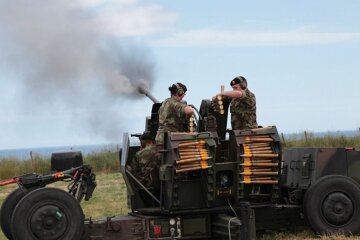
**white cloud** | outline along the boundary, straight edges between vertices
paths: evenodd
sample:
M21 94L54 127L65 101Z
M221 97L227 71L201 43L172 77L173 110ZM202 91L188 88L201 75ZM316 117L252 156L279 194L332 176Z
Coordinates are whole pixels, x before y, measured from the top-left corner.
M150 34L160 32L165 30L169 28L176 19L176 15L163 9L161 6L155 5L142 5L130 6L123 8L121 7L117 8L116 5L105 7L99 14L99 18L106 30L116 35L123 36L133 36Z
M282 46L303 45L326 44L330 44L342 42L359 41L360 39L360 32L311 32L302 30L286 31L259 31L253 32L231 31L212 29L200 29L198 30L194 30L183 32L174 33L173 35L166 38L156 40L152 43L160 46L193 47L226 47L249 46Z
M167 10L160 5L137 0L79 0L76 2L71 2L72 6L77 8L90 9L94 12L98 22L99 30L104 31L112 35L123 36L135 36L151 34L163 31L169 28L177 18L176 14Z
M74 6L91 7L97 7L101 6L105 4L116 4L119 6L124 6L137 4L140 1L136 0L79 0L77 1L69 0L69 2L73 3Z

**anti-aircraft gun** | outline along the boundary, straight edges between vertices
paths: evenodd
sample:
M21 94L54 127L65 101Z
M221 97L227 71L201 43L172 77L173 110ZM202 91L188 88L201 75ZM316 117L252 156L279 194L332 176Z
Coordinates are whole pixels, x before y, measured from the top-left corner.
M233 176L228 175L229 169L233 168L234 164L223 163L218 169L214 168L217 156L221 150L217 148L219 139L214 124L216 120L207 121L199 114L196 126L202 128L207 127L212 128L215 132L198 131L191 133L165 133L164 144L157 146L161 155L161 164L158 170L159 185L151 188L145 188L127 168L133 159L134 154L139 150L139 146L130 146L129 135L124 134L121 162L121 170L128 189L129 207L136 216L149 218L149 238L207 239L231 239L255 239L255 229L253 213L248 202L239 201L235 204L223 194L219 199L217 191L237 191L229 188ZM145 132L151 133L155 139L158 125L158 108L162 105L154 101L151 116L147 118ZM216 177L216 171L222 171L224 175ZM242 222L241 218L236 216L241 215L246 220Z
M165 132L164 143L157 147L160 158L160 165L155 174L158 178L154 186L146 187L129 168L136 153L140 150L140 146L130 144L130 134L125 133L123 137L123 146L119 154L121 171L127 187L128 205L131 211L128 215L110 217L98 220L85 220L84 225L79 226L79 220L83 218L78 208L72 213L61 210L77 203L64 196L65 205L59 200L50 200L45 188L38 190L44 183L23 191L16 208L23 208L27 198L42 203L25 216L23 225L11 226L10 230L30 232L32 239L80 239L108 239L255 239L256 231L291 228L306 225L319 234L358 234L360 230L360 185L360 152L352 148L301 148L283 149L276 126L244 130L226 130L228 103L217 100L203 100L197 113L196 132ZM96 178L72 157L67 157L60 165L60 170L76 182L70 193L75 200L79 188L87 200L91 195ZM161 104L143 88L142 93L146 95L154 102L150 116L146 120L144 132L149 133L154 140L158 126L158 111ZM43 209L49 209L49 214L51 231L43 228L38 229L39 224L37 220ZM40 223L47 223L48 217L41 218ZM82 235L75 232L74 227L79 230L84 229ZM74 171L65 170L69 163ZM79 184L79 176L83 176ZM220 109L217 104L223 104ZM53 176L63 176L59 173ZM10 223L16 222L11 218Z
M210 100L203 100L200 107L197 133L167 133L162 151L163 158L159 173L162 190L158 200L162 210L169 213L177 211L191 212L191 215L202 212L208 213L211 224L209 226L210 236L215 238L224 237L230 237L226 227L219 230L218 217L212 214L218 213L227 220L236 217L249 230L245 235L250 239L254 237L254 230L284 229L307 225L317 234L355 234L360 232L360 224L357 220L360 216L357 208L360 198L360 177L356 172L360 167L360 152L352 148L292 148L283 150L278 132L275 126L240 131L226 129L228 104L223 102L219 112L213 107L222 99L216 99L217 103ZM148 126L156 126L157 118L155 110L150 117ZM132 210L147 213L135 202L129 201ZM126 165L126 161L122 161L122 167ZM192 226L202 226L198 223ZM240 232L244 229L239 228Z

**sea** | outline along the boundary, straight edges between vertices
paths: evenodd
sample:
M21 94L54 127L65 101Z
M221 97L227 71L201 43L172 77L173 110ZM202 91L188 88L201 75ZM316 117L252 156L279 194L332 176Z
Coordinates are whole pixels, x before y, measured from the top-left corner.
M0 159L9 158L15 158L19 160L24 160L29 159L33 156L37 155L46 158L50 158L52 153L64 152L75 151L80 151L85 156L92 153L103 151L119 151L121 145L113 144L95 144L93 145L87 145L65 146L44 147L30 148L7 149L0 150Z

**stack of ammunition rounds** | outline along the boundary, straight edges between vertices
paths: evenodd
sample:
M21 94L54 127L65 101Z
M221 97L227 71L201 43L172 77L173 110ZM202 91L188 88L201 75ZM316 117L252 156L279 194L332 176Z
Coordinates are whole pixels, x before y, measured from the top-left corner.
M242 183L247 184L278 184L278 178L279 154L273 152L272 146L273 140L270 136L266 135L257 135L255 136L244 136L245 143L242 144L243 152L240 156L243 160L241 164L243 170L239 173L242 175Z
M195 118L193 114L189 119L189 132L195 132Z
M218 95L214 101L213 99L212 105L214 112L219 112L220 114L224 114L225 110L224 112L223 97L224 96Z
M208 161L211 158L207 149L205 140L193 140L189 141L184 141L178 144L178 148L179 158L176 162L176 173L186 172L198 170L203 169L207 169L210 167Z

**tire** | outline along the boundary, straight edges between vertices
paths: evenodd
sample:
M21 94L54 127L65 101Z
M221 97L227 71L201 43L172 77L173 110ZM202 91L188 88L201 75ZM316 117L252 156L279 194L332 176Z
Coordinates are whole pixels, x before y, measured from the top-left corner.
M11 220L11 229L14 239L19 240L26 240L30 239L35 240L58 240L63 239L72 240L76 240L80 239L83 233L84 221L84 217L83 212L78 201L65 191L55 188L42 188L33 191L22 198L15 208Z
M356 234L360 232L360 188L359 184L349 177L338 175L330 175L322 178L309 188L305 195L303 205L305 220L310 228L317 234L346 234L344 235Z
M11 217L16 206L19 201L26 195L21 188L17 188L8 195L5 199L1 207L0 214L0 222L1 228L4 234L7 238L8 239L12 240L13 238L11 232L10 224L11 222Z

